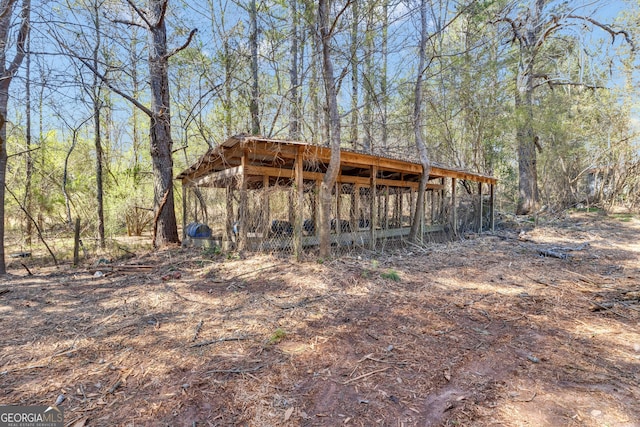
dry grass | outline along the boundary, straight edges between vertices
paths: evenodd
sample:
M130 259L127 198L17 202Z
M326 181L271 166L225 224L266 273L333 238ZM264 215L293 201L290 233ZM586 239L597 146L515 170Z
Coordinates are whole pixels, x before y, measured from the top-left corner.
M94 278L96 268L34 268L35 276L10 276L0 288L0 323L3 330L0 375L3 404L51 404L61 392L66 395L66 420L93 426L136 425L165 426L244 425L259 426L296 425L426 426L435 425L523 425L640 426L640 222L606 218L593 214L575 214L570 218L519 235L519 229L429 247L346 256L321 264L311 260L297 264L285 258L257 255L238 260L182 249L147 254L118 265L100 267L105 276ZM568 259L539 257L539 249L580 247L580 251L567 251ZM398 280L384 277L396 272Z

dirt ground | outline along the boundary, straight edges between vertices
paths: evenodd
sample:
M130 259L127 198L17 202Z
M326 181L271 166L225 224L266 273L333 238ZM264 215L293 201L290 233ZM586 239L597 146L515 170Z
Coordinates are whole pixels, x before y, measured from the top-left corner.
M0 280L0 404L51 405L63 393L66 423L73 426L453 426L640 426L640 220L629 216L615 217L594 213L574 213L541 223L536 228L519 225L449 243L406 247L380 253L356 252L322 263L313 257L299 264L286 257L248 254L243 259L192 249L174 249L107 264L58 268L32 267L33 277L18 265L9 277Z

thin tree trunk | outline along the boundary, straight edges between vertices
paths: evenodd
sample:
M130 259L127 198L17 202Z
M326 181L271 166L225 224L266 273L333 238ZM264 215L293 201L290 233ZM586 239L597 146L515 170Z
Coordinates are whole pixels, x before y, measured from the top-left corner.
M291 38L292 36L291 53L290 82L291 86L290 95L290 114L289 135L290 139L296 140L300 139L299 118L299 103L298 88L299 84L298 79L298 59L299 37L298 29L299 25L299 16L297 8L297 0L290 0L291 15L292 23Z
M231 53L230 51L228 37L226 36L223 44L224 54L225 82L225 96L223 104L225 113L225 121L226 137L230 137L232 134L232 91L231 82L232 78L231 61Z
M101 136L101 128L100 124L101 116L101 92L102 84L95 73L94 75L92 88L93 92L94 134L94 141L96 153L96 196L97 206L99 243L101 248L105 249L105 233L104 216L103 193L103 154ZM97 70L99 66L99 60L98 56L101 45L101 39L100 18L97 2L93 6L94 17L93 15L96 41L93 52L93 65Z
M0 12L0 275L6 274L4 241L5 231L5 192L7 161L7 131L6 126L10 83L17 72L25 56L25 42L29 33L30 0L23 0L20 17L20 25L17 35L15 50L15 56L7 66L7 54L11 47L8 43L8 37L13 18L13 13L17 0L7 0L1 3L5 7Z
M363 140L363 150L366 152L371 152L373 147L373 134L372 130L373 124L374 83L375 80L373 59L374 51L374 42L375 36L372 29L374 19L373 15L375 8L371 1L368 5L368 12L366 17L364 65L363 80L364 91L363 114L363 129L364 133Z
M250 40L249 40L251 55L251 65L252 87L250 106L250 111L252 123L252 128L251 133L258 136L261 132L259 113L259 93L258 70L258 38L257 17L256 0L250 0L249 6L250 24Z
M32 196L31 192L33 171L33 159L31 151L32 140L31 127L31 65L30 42L30 37L28 34L26 42L26 65L25 94L26 132L25 136L26 148L26 168L24 205L28 213L32 211ZM26 217L25 233L25 243L30 246L32 244L33 224L30 218Z
M424 198L431 168L431 164L425 142L423 138L421 125L422 125L423 82L424 71L426 60L426 45L428 37L427 32L427 7L426 0L421 0L420 7L421 26L420 28L419 63L414 94L413 126L416 145L420 158L423 170L419 184L415 211L408 239L412 242L417 242L421 220L424 216Z
M72 153L75 148L77 141L77 135L78 129L72 129L72 142L67 153L65 157L63 172L62 183L62 191L65 202L65 206L68 226L72 227L73 224L70 209L70 200L69 195L67 191L68 175L68 167L70 158Z
M330 220L332 197L332 191L337 178L340 166L340 120L337 101L336 84L334 77L333 65L331 57L330 46L331 38L329 13L330 9L329 0L320 0L318 4L318 22L320 33L322 49L323 78L324 82L328 114L330 119L330 129L331 153L329 165L321 183L320 196L320 257L325 258L330 257Z
M311 17L318 15L313 10L314 3L309 1L305 1L306 15L310 18L310 22L308 24L308 30L311 41L311 56L312 58L310 62L311 72L311 77L309 85L309 95L311 99L311 115L312 119L311 130L312 135L311 140L313 144L318 144L319 140L319 112L320 108L319 104L318 87L318 68L317 64L320 56L318 39L314 21Z
M381 82L380 86L381 92L382 113L381 122L382 131L381 142L384 151L386 152L388 148L388 131L387 127L388 107L387 69L388 67L388 18L388 0L383 0L383 10L382 47L382 68L380 74Z
M352 92L351 97L351 117L350 140L353 149L358 149L358 96L359 82L358 51L358 42L359 4L358 0L352 0L351 8L352 10L351 37L350 51L351 73Z

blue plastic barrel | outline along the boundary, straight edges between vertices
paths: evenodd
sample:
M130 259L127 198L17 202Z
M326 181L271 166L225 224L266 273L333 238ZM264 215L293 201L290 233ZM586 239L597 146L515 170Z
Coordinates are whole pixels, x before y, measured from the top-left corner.
M205 224L197 222L193 222L188 224L186 228L186 236L193 238L210 238L212 235L212 231L209 226Z

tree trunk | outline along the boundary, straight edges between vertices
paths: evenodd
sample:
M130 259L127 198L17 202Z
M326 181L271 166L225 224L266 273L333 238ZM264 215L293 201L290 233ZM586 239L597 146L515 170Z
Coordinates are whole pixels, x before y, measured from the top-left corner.
M76 145L78 128L74 128L76 129L72 129L72 142L70 147L65 157L64 164L62 182L62 191L65 202L65 206L68 226L71 228L73 224L71 215L70 204L70 200L69 195L67 191L68 175L68 166L71 155Z
M373 144L373 107L375 94L374 93L374 84L375 80L373 59L374 53L374 45L375 35L372 30L374 19L374 15L375 6L369 1L368 8L368 12L366 18L366 25L365 34L363 84L364 91L363 112L363 150L368 153L372 152Z
M359 11L358 0L353 0L351 5L352 11L351 36L350 54L352 91L351 98L351 115L350 138L350 142L353 149L358 149L358 105L359 73L357 49L358 43Z
M297 0L290 0L292 27L292 34L290 78L291 89L290 92L290 112L289 135L290 139L295 140L300 139L299 118L300 113L298 101L298 88L299 84L298 79L298 59L299 37L298 31L299 23L299 16L297 8Z
M319 104L318 87L318 72L319 46L317 34L315 27L315 21L312 17L317 15L313 9L314 7L314 3L309 1L305 1L305 9L306 15L309 19L308 26L308 35L311 41L311 56L312 58L310 62L311 72L311 76L309 84L309 96L311 100L311 115L312 119L311 128L311 143L317 145L319 142L319 125L320 117L319 112L320 108Z
M258 70L258 36L257 19L256 0L250 0L249 8L250 22L250 40L249 40L251 55L251 65L252 87L250 106L250 111L252 123L251 133L258 136L261 132L259 113L259 93Z
M320 257L325 258L330 257L330 220L332 197L332 191L337 178L340 166L340 120L337 101L336 84L334 77L333 65L331 57L330 46L331 38L329 13L330 9L329 0L319 0L318 5L318 22L320 33L322 52L323 78L324 82L327 106L330 124L330 139L331 155L329 165L321 183L320 194Z
M104 249L105 245L104 209L103 198L103 156L100 121L101 117L101 93L102 83L95 73L92 86L94 122L94 141L96 153L96 195L98 222L98 234L100 247ZM93 9L94 29L96 38L93 53L93 65L97 70L99 66L99 51L101 47L101 34L99 8L97 3L93 3Z
M11 47L8 42L8 37L15 6L17 0L7 0L2 2L4 9L0 11L0 275L6 274L4 241L5 231L5 192L7 161L7 131L6 127L9 93L9 88L12 80L19 68L25 55L25 41L29 33L30 0L23 0L21 11L21 21L15 45L15 56L7 67L6 56Z
M542 12L547 0L536 0L533 12L526 22L526 28L520 43L520 59L516 81L516 87L515 102L517 118L516 131L516 138L518 155L519 177L519 195L516 213L520 215L526 215L537 209L539 197L537 178L537 155L534 142L533 113L534 67L537 55L542 28Z
M388 65L388 6L389 0L383 0L383 10L382 47L382 68L380 74L381 81L380 88L381 92L380 96L382 105L381 120L382 133L381 138L381 144L384 151L386 152L388 148L388 131L387 127L388 107L387 71Z
M32 208L32 196L31 192L33 171L33 157L31 151L32 144L31 121L31 71L30 36L27 36L26 58L25 101L26 125L25 139L26 147L26 167L24 205L26 210L31 214ZM25 214L25 230L24 234L25 240L25 244L29 246L32 244L33 224L29 217Z
M421 32L419 50L419 63L414 94L413 126L416 145L420 158L423 170L419 184L415 210L408 239L412 242L418 241L418 234L422 218L424 217L424 198L431 168L431 164L425 142L422 135L422 131L421 127L422 123L423 79L426 57L427 29L427 9L426 0L420 0Z
M166 35L165 14L168 0L149 0L150 20L153 24L149 33L149 60L151 91L150 144L150 151L152 160L154 181L154 209L156 221L155 232L153 240L154 247L159 247L171 243L179 243L174 203L171 123L169 91L167 42Z
M6 140L6 118L8 103L8 95L10 79L0 81L0 244L0 276L6 274L5 255L4 248L5 198L5 190L7 163ZM9 23L4 24L4 19L0 21L0 25L8 25Z

